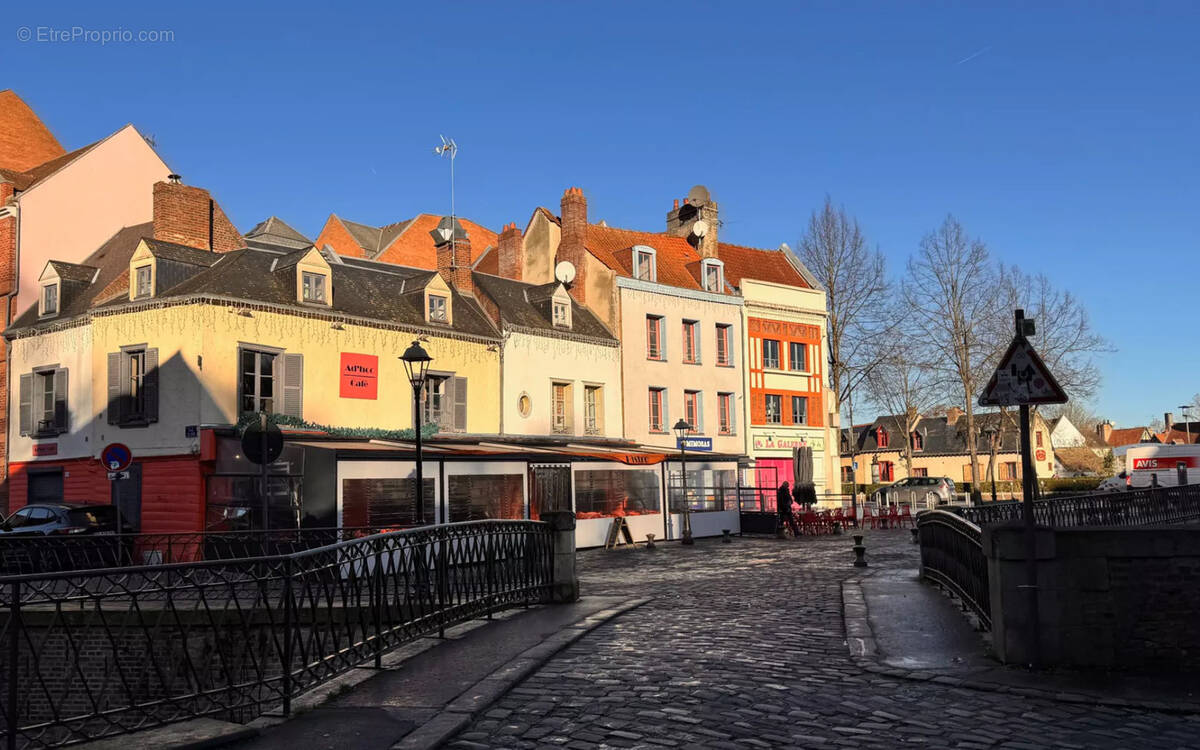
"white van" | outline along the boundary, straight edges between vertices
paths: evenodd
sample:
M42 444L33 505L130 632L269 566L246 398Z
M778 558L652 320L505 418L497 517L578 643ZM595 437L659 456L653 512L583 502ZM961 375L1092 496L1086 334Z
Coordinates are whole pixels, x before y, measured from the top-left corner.
M1126 463L1129 488L1136 489L1156 486L1174 486L1200 483L1200 445L1166 445L1149 443L1129 446L1126 453Z

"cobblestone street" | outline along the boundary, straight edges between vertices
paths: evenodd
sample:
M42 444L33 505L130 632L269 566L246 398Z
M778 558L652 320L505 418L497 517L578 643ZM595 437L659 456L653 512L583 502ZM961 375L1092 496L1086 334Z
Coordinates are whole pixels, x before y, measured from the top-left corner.
M893 678L863 671L848 658L842 617L841 582L854 575L849 536L794 540L736 538L731 545L703 539L693 548L661 544L659 550L588 551L580 554L583 593L654 597L650 603L600 627L559 654L457 736L450 748L539 748L652 747L706 748L827 747L1039 748L1200 748L1200 717L1063 702ZM906 531L868 532L869 561L875 567L917 567L917 550Z

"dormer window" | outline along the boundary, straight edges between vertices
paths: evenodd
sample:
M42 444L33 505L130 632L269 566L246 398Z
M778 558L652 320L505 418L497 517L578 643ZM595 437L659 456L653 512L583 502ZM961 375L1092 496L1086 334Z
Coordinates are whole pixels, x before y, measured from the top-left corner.
M889 448L889 435L886 429L880 427L877 431L876 439L878 448Z
M711 259L705 259L702 263L702 274L704 289L709 292L716 293L720 293L724 290L723 268L723 264L719 261Z
M325 275L313 272L302 271L302 301L308 303L327 304L327 299L326 285L327 279Z
M570 306L568 303L560 301L554 301L553 306L553 325L556 327L567 328L571 328L571 321Z
M920 432L914 431L911 436L911 443L913 451L923 451L923 436Z
M656 254L654 249L643 245L638 245L633 248L633 269L635 278L646 281L656 281Z
M445 323L448 321L447 310L447 299L445 296L430 294L428 297L428 318L430 322Z
M43 287L41 303L42 303L40 314L43 316L48 316L57 315L59 308L59 284L50 284Z
M135 299L148 298L152 296L152 269L150 265L146 265L135 268Z

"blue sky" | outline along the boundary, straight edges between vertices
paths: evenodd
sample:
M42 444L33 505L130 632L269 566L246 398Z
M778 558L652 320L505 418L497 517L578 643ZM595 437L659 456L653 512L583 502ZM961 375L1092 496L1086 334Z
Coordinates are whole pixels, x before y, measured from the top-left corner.
M526 220L535 205L556 207L564 187L584 187L593 221L658 230L673 198L704 182L722 206L722 240L757 246L795 245L809 214L828 193L855 214L898 272L923 235L952 212L1002 260L1047 275L1082 298L1117 352L1102 357L1105 385L1093 407L1119 424L1141 424L1200 392L1200 331L1195 324L1200 190L1199 4L1189 3L803 3L428 3L419 7L211 2L194 6L160 3L17 5L7 9L0 33L1 87L13 87L40 113L67 148L82 146L130 121L155 138L164 159L190 183L210 188L242 230L275 213L312 237L330 212L376 224L448 209L447 167L430 153L440 132L458 139L458 212L493 227ZM173 31L173 43L18 42L19 29L75 28Z

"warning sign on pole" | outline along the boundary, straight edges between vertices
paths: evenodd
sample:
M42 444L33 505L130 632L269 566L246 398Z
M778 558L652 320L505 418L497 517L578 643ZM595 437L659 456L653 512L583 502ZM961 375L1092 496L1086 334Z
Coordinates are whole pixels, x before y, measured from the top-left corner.
M1068 397L1029 342L1024 336L1019 335L1014 338L979 399L979 406L1011 406L1067 403Z

